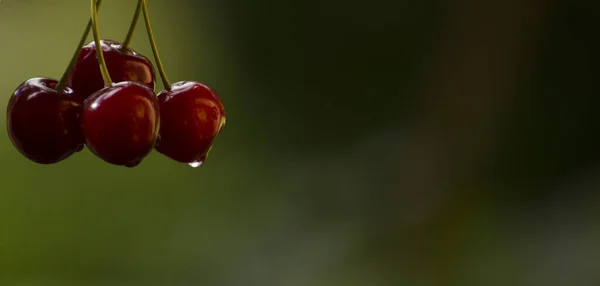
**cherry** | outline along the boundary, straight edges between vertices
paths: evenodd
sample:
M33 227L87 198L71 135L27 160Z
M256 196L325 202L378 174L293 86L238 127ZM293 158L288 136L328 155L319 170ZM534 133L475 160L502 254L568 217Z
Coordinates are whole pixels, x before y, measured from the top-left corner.
M153 148L158 134L159 120L158 103L154 92L146 86L132 82L120 82L101 89L90 96L84 103L82 113L82 129L86 144L95 155L109 163L131 167L136 166Z
M79 114L82 106L72 98L73 93L71 89L67 87L60 91L54 89L57 85L57 80L46 78L32 78L22 83L15 91L10 98L7 110L7 129L10 140L17 150L26 157L35 162L42 164L49 164L56 163L65 159L75 152L81 150L83 146L83 140L79 125Z
M145 57L128 48L123 49L121 44L115 41L109 40L102 40L101 45L111 79L116 83L126 81L138 82L148 87L153 91L155 84L155 79L153 67L150 61ZM97 59L96 43L92 42L82 47L72 71L69 75L68 84L74 91L79 102L83 102L87 98L93 93L103 88L104 84Z
M200 83L183 81L173 84L170 90L164 90L158 94L159 107L161 119L159 135L156 145L156 150L174 160L195 166L199 166L205 159L215 138L221 131L225 123L225 112L223 104L216 93L209 87Z

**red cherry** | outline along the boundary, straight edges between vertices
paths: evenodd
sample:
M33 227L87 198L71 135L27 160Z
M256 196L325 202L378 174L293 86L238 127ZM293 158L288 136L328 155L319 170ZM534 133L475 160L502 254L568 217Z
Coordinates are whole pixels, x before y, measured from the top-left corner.
M174 160L189 164L195 167L202 163L210 149L215 138L221 131L225 123L225 109L217 94L206 85L194 82L179 82L172 85L171 90L164 90L158 94L161 120L159 135L156 145L156 150Z
M120 82L100 90L90 96L83 105L82 118L82 130L88 148L97 156L105 161L116 165L135 166L152 150L158 134L159 120L158 104L157 99L152 90L145 86L134 82Z
M56 163L65 159L83 147L83 140L79 124L79 116L81 109L81 105L72 99L72 90L67 87L61 91L54 90L58 82L54 79L44 78L34 78L26 81L17 88L10 98L7 110L7 129L10 140L17 150L26 157L35 162L42 164Z
M155 79L153 67L150 61L145 57L130 49L123 50L121 44L117 42L109 40L102 40L101 45L103 53L111 79L116 83L126 81L138 82L154 90L155 83ZM82 48L75 65L68 79L68 84L74 91L78 99L81 103L93 93L103 88L104 84L98 63L95 43L91 42Z

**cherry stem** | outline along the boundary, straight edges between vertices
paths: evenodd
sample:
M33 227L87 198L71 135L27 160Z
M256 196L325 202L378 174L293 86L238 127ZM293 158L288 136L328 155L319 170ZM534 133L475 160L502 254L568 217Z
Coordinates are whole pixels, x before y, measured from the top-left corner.
M166 90L171 90L171 85L166 75L164 68L160 59L159 54L151 25L147 5L147 0L142 0L143 4L143 11L146 28L148 36L152 50L156 63L161 79Z
M100 68L102 76L105 86L110 86L112 83L103 53L98 28L98 13L97 8L95 4L95 0L91 0L91 6L92 30L97 54L97 58Z
M87 24L83 34L72 57L68 66L64 72L57 85L55 90L61 91L64 89L67 83L68 77L77 61L81 49L84 44L91 29L92 25L92 19L90 18ZM99 8L103 0L97 0L95 6Z
M123 42L121 50L126 50L128 47L130 43L134 33L141 11L143 0L138 0L137 6L132 20L127 34L124 42Z

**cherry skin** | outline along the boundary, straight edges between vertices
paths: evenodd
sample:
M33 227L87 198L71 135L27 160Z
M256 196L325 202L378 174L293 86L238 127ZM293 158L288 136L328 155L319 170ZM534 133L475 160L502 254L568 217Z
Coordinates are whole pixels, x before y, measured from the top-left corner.
M102 89L91 95L84 103L81 118L82 130L87 146L95 155L109 163L131 167L136 166L152 150L157 138L159 123L158 103L156 96L152 90L142 84L131 82L120 82Z
M158 95L159 107L161 119L159 135L155 148L159 152L178 162L187 163L193 166L201 164L205 159L215 138L221 131L225 123L226 116L224 106L216 93L209 87L203 84L194 82L179 82L172 85L171 90L163 90Z
M111 79L116 83L126 81L131 81L140 83L154 90L155 82L155 77L153 67L150 61L145 57L130 49L123 49L121 44L115 41L107 40L102 40L101 45L103 53ZM68 78L68 84L74 91L78 99L81 103L93 93L103 88L104 84L98 63L95 43L92 42L82 47L77 60Z
M79 124L79 116L82 106L72 98L73 93L71 89L67 87L62 91L54 90L58 83L55 79L43 78L33 78L22 83L15 91L10 98L7 110L7 130L11 142L20 153L29 159L40 164L50 164L59 162L67 158L75 152L83 149L83 140Z

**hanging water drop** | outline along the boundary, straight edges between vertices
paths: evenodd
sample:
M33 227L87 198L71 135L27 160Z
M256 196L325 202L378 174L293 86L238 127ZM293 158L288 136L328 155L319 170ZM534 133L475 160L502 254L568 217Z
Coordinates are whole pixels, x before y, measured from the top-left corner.
M197 162L192 162L187 165L191 166L193 168L197 168L201 166L204 162L202 161L195 161Z
M193 168L197 168L203 165L206 160L206 155L204 155L201 157L196 161L187 164Z

